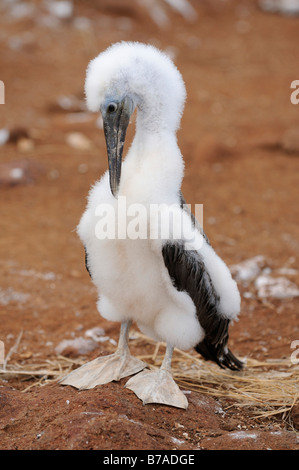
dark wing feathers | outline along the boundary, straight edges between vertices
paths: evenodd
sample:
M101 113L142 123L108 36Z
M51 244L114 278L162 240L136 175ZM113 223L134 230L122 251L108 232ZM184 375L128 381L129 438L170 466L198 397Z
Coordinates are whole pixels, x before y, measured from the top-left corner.
M195 305L199 322L205 332L205 339L194 348L206 359L213 360L222 368L227 367L233 370L240 370L242 367L242 362L235 357L227 347L229 320L220 315L218 311L219 298L214 289L209 273L206 271L204 263L198 252L194 250L185 250L183 243L173 242L168 242L163 246L162 251L164 262L174 286L179 291L184 291L189 294Z
M88 256L86 248L84 246L85 252L85 266L88 273L91 278L91 274L88 264Z

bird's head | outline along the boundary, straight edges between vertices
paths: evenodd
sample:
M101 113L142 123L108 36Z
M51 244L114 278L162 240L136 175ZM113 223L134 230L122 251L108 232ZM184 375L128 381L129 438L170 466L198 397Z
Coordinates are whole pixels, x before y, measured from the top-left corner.
M121 175L122 154L127 128L133 111L137 106L137 126L145 132L156 133L163 131L175 132L178 128L186 96L185 86L180 73L167 55L150 45L131 42L121 42L113 45L93 59L88 65L85 84L85 90L87 106L92 111L100 111L102 116L108 156L111 193L116 197Z

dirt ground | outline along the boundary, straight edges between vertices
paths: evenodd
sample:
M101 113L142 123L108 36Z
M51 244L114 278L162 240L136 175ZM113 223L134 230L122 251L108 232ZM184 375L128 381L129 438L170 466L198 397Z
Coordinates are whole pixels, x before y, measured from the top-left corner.
M57 348L62 341L85 337L85 331L98 327L103 328L106 338L88 352L63 351L65 358L85 361L114 350L120 326L101 319L96 310L96 292L85 269L83 248L74 231L84 209L89 188L107 168L104 138L98 117L85 111L83 97L85 71L89 60L112 43L121 40L135 40L152 43L171 54L185 80L188 97L178 139L186 164L183 192L187 202L204 204L204 228L215 249L229 266L256 256L263 256L269 273L280 272L295 285L299 285L299 219L298 196L299 149L299 106L291 103L291 82L299 78L298 60L299 18L263 12L254 1L192 1L198 16L190 21L163 3L170 22L159 27L139 2L88 1L74 1L74 10L68 19L60 19L46 9L46 2L14 2L24 7L13 12L5 1L1 4L0 35L1 79L5 85L5 104L0 105L0 129L8 129L10 137L0 148L0 338L8 355L7 369L28 368L32 365L59 362ZM125 379L86 392L60 386L53 377L8 373L0 375L0 449L148 449L152 450L247 449L299 449L298 402L289 414L256 418L249 407L239 407L233 400L193 391L187 394L189 406L186 411L158 405L143 405L131 391L124 388ZM243 299L240 320L231 328L230 347L238 356L262 361L291 357L291 342L299 340L298 315L299 297L259 298L252 283L238 282ZM132 341L132 352L137 355L154 353L154 345ZM0 138L5 141L5 131L1 131Z

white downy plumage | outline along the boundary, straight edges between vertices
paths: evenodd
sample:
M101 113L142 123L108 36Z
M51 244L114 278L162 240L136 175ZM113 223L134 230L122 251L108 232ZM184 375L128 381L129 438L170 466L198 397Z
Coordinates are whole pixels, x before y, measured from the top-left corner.
M117 353L132 359L128 352L127 343L128 328L133 320L143 332L168 345L166 357L159 374L145 371L130 379L128 385L145 403L155 401L185 408L187 400L174 383L169 387L172 348L190 349L202 341L207 333L199 322L196 306L186 289L179 289L170 277L162 251L169 240L156 239L105 238L100 240L97 233L98 207L103 204L113 208L117 214L121 197L125 197L126 207L138 203L150 210L151 205L163 204L167 207L176 207L175 212L180 223L191 228L192 224L191 215L182 208L180 190L183 176L184 164L177 142L176 136L186 97L184 82L173 62L163 53L151 46L138 43L117 43L91 61L88 67L85 86L87 105L91 111L102 111L105 127L105 116L109 122L108 110L111 103L116 107L129 101L133 109L137 109L135 138L121 166L121 176L118 182L116 196L109 180L109 171L94 185L89 194L87 207L78 226L78 234L86 249L88 269L99 294L98 309L101 315L109 320L121 322L123 326ZM230 321L236 319L240 309L240 297L236 284L224 262L220 259L201 232L196 229L192 247L197 251L204 264L218 301L217 315ZM119 374L107 379L106 372L99 373L102 377L94 381L92 375L96 364L83 366L84 378L83 382L79 369L61 383L87 388L128 375L123 366L111 365L108 358L109 367L117 368ZM159 396L154 392L165 380L165 373L168 380L165 387L169 388L168 396L163 389ZM169 219L161 217L160 225L169 224ZM136 371L143 369L146 365L139 362ZM106 134L107 147L110 141ZM170 233L169 239L174 242Z

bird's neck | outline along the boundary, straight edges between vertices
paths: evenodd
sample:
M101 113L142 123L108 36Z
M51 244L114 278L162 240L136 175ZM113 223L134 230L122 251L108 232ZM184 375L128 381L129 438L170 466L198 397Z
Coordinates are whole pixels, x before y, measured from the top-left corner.
M179 192L183 176L184 168L184 164L182 156L178 146L175 133L165 129L161 128L155 132L137 124L135 136L133 142L126 158L124 172L122 178L124 184L126 179L128 183L123 185L123 190L132 192L134 187L139 187L138 195L142 193L147 200L156 200L161 199L161 202L173 201ZM133 185L132 177L135 180Z

